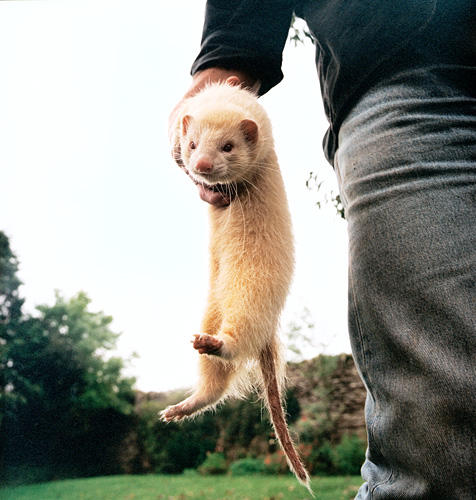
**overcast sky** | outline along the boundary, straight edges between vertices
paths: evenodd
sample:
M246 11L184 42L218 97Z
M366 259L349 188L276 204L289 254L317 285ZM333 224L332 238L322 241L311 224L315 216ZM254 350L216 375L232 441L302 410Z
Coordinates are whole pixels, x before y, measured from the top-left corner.
M139 355L129 371L138 378L137 387L145 392L192 386L195 380L196 355L189 341L199 328L207 290L207 207L198 197L195 187L170 158L167 136L167 116L190 83L189 70L199 47L205 1L199 0L112 0L0 1L0 228L9 236L12 248L20 260L20 277L29 312L38 304L53 304L55 288L68 298L83 289L92 300L91 311L101 310L114 317L113 330L122 332L118 353L125 358L135 351ZM312 44L289 46L285 49L284 81L261 99L273 122L275 140L292 213L297 249L297 266L294 284L282 321L283 329L308 307L312 315L316 348L305 353L310 357L322 353L350 352L347 336L347 256L346 225L330 207L320 211L315 205L318 195L307 190L305 183L311 171L317 172L329 190L336 187L333 172L322 155L321 140L327 126L322 110Z

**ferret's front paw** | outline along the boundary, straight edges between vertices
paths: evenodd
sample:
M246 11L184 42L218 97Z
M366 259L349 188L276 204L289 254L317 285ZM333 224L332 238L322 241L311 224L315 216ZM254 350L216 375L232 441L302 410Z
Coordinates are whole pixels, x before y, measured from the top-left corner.
M161 420L168 423L168 422L180 420L194 412L193 411L190 404L182 403L177 405L168 407L164 410L159 413Z
M193 347L201 354L213 354L218 355L224 345L223 341L213 336L206 334L200 335L194 335Z

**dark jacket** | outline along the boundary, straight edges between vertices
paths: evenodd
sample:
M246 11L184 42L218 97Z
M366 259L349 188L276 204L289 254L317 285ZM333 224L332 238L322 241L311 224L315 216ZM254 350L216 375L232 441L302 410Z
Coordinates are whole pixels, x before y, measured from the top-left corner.
M276 0L208 0L200 54L192 66L192 73L214 66L245 71L261 81L261 94L265 93L282 79L281 65L282 55L293 13L306 21L316 41L316 59L325 111L331 126L324 140L324 151L331 164L336 150L339 127L350 109L370 86L397 71L426 64L475 64L476 40L475 17L475 0L310 0L306 1Z

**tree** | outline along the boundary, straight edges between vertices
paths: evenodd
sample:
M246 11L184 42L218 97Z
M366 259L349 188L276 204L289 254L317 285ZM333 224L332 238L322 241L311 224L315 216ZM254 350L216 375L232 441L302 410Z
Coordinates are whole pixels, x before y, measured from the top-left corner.
M123 378L121 374L124 367L124 361L116 357L107 357L106 354L115 349L120 334L112 332L110 326L113 318L101 312L91 312L87 309L91 301L84 292L80 292L68 302L56 291L56 302L52 307L43 305L36 307L41 316L29 319L29 330L45 347L33 355L36 368L35 379L41 381L42 387L54 394L67 393L78 407L92 409L92 410L110 408L126 414L132 412L131 403L133 379ZM37 369L41 367L41 374Z
M18 260L11 250L8 237L0 230L0 338L4 339L7 334L11 333L7 327L13 326L22 316L22 308L24 300L19 297L19 289L21 282L16 275L18 271Z
M134 379L123 377L124 360L108 354L115 348L119 335L110 329L112 318L103 313L89 311L90 299L82 292L67 301L57 292L54 306L38 306L36 316L22 317L20 299L11 290L18 287L19 281L15 279L16 259L6 251L4 245L1 262L10 273L9 279L1 279L10 286L4 286L1 297L8 297L2 302L6 305L2 313L2 363L5 370L2 383L2 397L6 401L0 433L3 466L36 468L42 470L41 480L66 475L91 475L118 472L119 464L114 458L114 450L133 423Z
M12 370L12 362L8 354L10 346L17 341L18 334L22 321L22 308L24 301L19 295L19 289L21 282L17 276L18 268L18 260L11 250L8 237L0 230L0 426L5 412L10 403L14 403L15 396L10 393L12 386L11 384L14 378L14 370Z

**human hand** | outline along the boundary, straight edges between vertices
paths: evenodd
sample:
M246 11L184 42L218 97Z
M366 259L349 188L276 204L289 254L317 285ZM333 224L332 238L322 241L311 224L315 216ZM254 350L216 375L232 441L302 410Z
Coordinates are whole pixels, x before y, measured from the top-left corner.
M172 155L176 163L185 170L181 157L180 144L178 130L178 124L184 102L210 83L221 82L225 82L231 85L241 85L244 87L254 88L258 82L243 72L218 68L209 68L194 75L192 85L172 111L169 117L168 135L172 148ZM229 197L224 195L220 196L217 192L199 188L199 195L202 200L214 206L221 207L229 205L230 201Z

